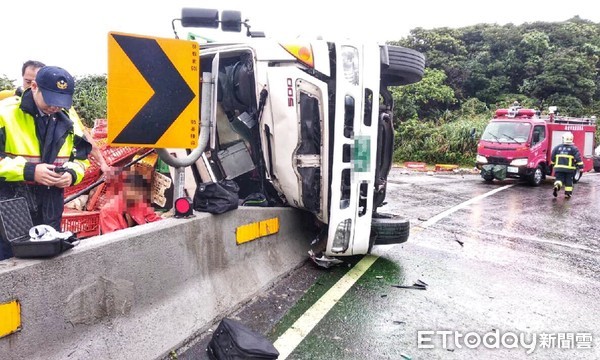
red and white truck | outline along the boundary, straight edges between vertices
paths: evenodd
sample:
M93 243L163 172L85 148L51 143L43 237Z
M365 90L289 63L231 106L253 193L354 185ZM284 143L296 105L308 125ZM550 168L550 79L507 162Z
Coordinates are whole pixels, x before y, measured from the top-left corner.
M532 185L537 186L548 176L553 176L553 170L550 165L552 149L562 142L562 135L568 132L572 133L574 137L574 143L581 152L584 163L584 168L575 174L574 181L578 182L584 172L590 171L593 167L593 161L594 141L596 129L596 117L568 117L560 115L556 112L556 107L549 107L549 115L541 115L540 111L532 109L525 109L516 105L506 109L498 109L486 127L478 144L476 162L477 168L481 170L481 175L485 181L491 182L495 179L503 180L507 177L524 179Z

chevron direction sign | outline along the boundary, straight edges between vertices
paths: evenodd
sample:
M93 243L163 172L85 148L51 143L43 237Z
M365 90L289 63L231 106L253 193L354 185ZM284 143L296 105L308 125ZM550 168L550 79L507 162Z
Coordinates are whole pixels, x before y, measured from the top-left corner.
M199 92L200 75L199 46L195 41L155 38L143 36L111 32L108 35L108 94L107 98L108 116L108 135L107 142L112 146L135 146L155 148L195 148L198 144L198 137L200 125Z

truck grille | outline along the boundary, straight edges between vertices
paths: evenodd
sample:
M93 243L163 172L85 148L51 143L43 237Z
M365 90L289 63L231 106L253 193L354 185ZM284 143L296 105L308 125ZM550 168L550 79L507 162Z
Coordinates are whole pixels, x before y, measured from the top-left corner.
M490 156L491 157L487 157L488 163L488 164L501 165L509 165L510 163L511 162L507 159L502 157L498 157Z

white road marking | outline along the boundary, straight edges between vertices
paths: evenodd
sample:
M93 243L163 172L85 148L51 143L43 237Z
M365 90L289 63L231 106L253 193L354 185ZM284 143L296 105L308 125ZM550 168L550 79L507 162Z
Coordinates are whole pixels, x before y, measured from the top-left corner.
M377 260L378 256L372 255L366 255L314 304L283 334L274 343L275 348L279 351L280 355L278 359L282 360L286 359L301 342L341 298L368 269Z
M524 240L546 244L550 244L564 247L572 249L581 250L588 252L600 253L600 250L595 249L581 245L575 244L573 243L554 240L548 240L536 237L536 236L525 235L510 233L504 230L500 232L488 231L484 233L496 236L510 238L516 238ZM481 233L471 231L467 232L475 236Z
M492 195L496 193L508 189L516 184L509 184L511 185L506 185L468 200L458 205L444 211L422 223L417 227L426 228L436 223L440 220L457 211L466 207L467 206L484 198Z

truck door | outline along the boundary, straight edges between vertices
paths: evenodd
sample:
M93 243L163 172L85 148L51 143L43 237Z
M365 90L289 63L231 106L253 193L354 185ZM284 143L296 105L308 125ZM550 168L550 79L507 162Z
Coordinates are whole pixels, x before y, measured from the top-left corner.
M543 125L535 125L533 128L531 141L530 146L531 146L532 160L535 166L534 167L543 162L549 162L550 152L551 154L551 148L549 151L547 144L546 127Z

